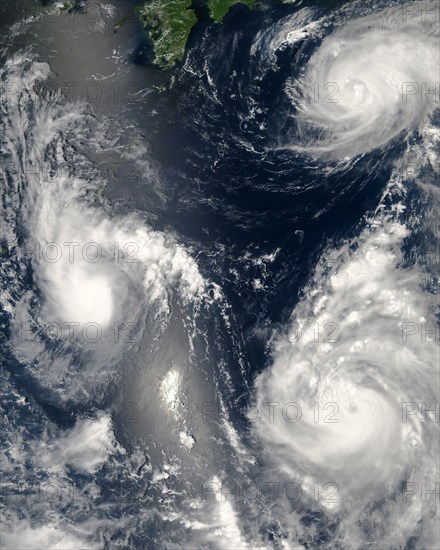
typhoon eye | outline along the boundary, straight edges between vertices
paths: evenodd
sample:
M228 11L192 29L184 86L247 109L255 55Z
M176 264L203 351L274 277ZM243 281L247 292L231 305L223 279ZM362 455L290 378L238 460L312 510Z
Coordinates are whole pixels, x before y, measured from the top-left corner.
M429 97L418 92L423 86L435 90L438 86L439 59L436 54L438 47L438 29L434 23L413 22L401 23L399 8L394 8L368 17L347 22L327 35L311 56L303 73L296 85L299 91L299 99L295 118L297 129L288 133L288 140L282 140L288 148L332 159L355 156L387 144L402 133L407 134L416 129L428 114L438 107L439 100L435 93ZM335 88L331 102L322 92L331 84ZM302 92L310 88L321 91L320 97L316 92L312 95ZM307 139L317 130L319 140Z

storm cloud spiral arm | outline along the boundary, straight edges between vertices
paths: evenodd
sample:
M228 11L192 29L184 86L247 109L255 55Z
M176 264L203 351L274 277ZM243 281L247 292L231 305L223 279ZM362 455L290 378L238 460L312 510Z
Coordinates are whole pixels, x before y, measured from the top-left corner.
M46 4L29 18L13 5L0 35L1 230L0 299L1 346L0 392L5 423L0 440L2 453L1 546L7 548L146 548L226 550L257 549L265 550L439 548L440 359L439 354L438 249L440 70L438 4L390 1L234 3L221 23L212 21L203 7L172 2L145 3L156 24L144 30L130 1L116 0L106 3ZM165 72L154 66L153 50L184 29L188 36L184 59ZM182 24L194 19L191 35ZM216 0L209 0L209 13L215 12Z

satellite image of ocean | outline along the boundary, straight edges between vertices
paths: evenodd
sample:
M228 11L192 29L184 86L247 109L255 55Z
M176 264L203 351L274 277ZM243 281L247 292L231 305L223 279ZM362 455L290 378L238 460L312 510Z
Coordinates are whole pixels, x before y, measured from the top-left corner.
M3 0L0 6L0 281L0 550L440 550L440 8L439 1L362 0L73 0L69 1Z

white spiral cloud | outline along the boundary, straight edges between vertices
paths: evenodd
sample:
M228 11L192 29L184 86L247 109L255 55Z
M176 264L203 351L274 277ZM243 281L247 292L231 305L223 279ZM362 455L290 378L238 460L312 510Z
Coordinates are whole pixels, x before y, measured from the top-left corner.
M424 17L421 11L410 9L405 5L373 13L364 17L342 22L341 26L326 37L312 56L295 83L290 82L286 90L298 108L295 117L299 142L292 144L292 148L315 155L337 159L355 156L385 145L404 130L409 132L416 128L426 115L439 106L439 29L435 17Z
M65 104L59 95L48 96L35 90L39 83L46 80L50 73L48 64L38 62L26 55L17 55L7 62L2 72L9 85L3 95L4 131L4 151L8 156L7 166L14 175L5 212L9 234L8 239L10 248L16 245L16 236L11 228L15 225L21 226L26 236L24 247L32 261L34 278L43 297L40 317L43 324L51 323L57 326L58 335L70 337L72 333L81 335L84 327L90 326L90 340L116 323L135 323L143 306L149 307L155 315L169 312L171 294L177 295L182 304L197 303L204 294L206 283L189 252L169 234L153 230L136 215L108 217L102 209L92 205L92 195L108 183L99 176L91 183L66 167L66 135L72 139L84 132L85 106L80 104Z
M419 476L413 472L420 466L421 454L426 452L426 469L432 469L430 445L438 441L438 427L430 418L422 428L421 415L408 415L403 422L404 403L426 403L429 409L434 409L438 399L438 337L421 338L422 326L433 328L436 320L428 317L429 305L427 299L418 289L421 274L396 267L401 259L399 247L407 232L401 224L384 220L374 231L366 230L357 244L357 251L350 256L348 243L331 259L335 264L325 276L323 265L317 268L314 281L292 315L292 326L288 335L277 340L272 366L258 377L256 383L256 405L261 414L256 415L254 406L249 414L255 432L264 443L269 455L283 475L291 479L311 479L322 484L335 483L338 488L338 504L322 503L329 508L350 507L353 501L373 501L393 493L407 476ZM414 326L418 328L418 336L405 337L407 332L415 332Z

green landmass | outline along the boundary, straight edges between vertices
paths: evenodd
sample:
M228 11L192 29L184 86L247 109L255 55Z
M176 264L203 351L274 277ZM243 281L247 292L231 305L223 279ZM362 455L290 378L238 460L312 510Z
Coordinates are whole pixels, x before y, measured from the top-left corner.
M213 20L218 23L222 22L224 17L232 6L236 4L241 3L246 5L250 8L253 8L255 4L255 0L208 0L208 6L210 15Z
M147 29L150 38L152 42L155 55L155 63L163 68L172 68L176 62L184 59L186 44L191 30L197 21L197 16L191 8L191 0L153 0L150 2L144 3L137 8L141 20Z
M163 68L172 68L176 62L184 59L186 44L191 30L197 21L197 17L191 6L192 0L150 0L136 7L140 18L147 30L149 37L152 42L155 56L154 63ZM224 17L232 6L238 3L242 3L252 8L256 0L208 0L208 7L211 18L217 23L221 23Z
M137 10L140 18L147 30L150 39L152 43L155 56L154 63L163 68L172 68L176 63L184 58L187 41L191 30L198 20L196 13L192 8L192 0L148 0L137 6ZM221 23L231 7L239 3L246 5L251 9L254 7L256 0L206 0L210 17L217 23ZM280 0L286 3L293 0Z

